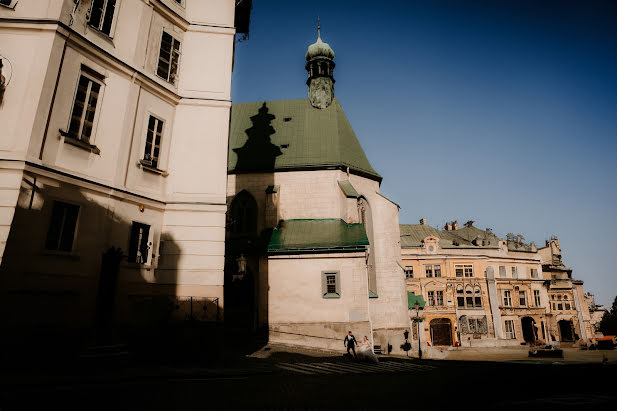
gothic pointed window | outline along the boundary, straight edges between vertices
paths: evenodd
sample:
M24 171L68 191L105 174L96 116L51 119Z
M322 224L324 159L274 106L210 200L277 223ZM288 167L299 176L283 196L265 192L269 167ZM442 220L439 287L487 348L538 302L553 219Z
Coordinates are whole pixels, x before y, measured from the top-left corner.
M233 199L230 206L228 228L233 235L252 235L257 233L257 204L253 196L248 191L243 190Z

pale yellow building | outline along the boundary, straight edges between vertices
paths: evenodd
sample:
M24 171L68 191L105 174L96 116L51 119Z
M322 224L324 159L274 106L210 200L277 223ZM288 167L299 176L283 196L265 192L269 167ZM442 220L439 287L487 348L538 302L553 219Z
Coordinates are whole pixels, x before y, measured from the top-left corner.
M557 288L552 269L546 263L546 252L532 244L525 244L520 237L500 239L489 230L480 230L469 221L461 228L457 222L447 223L442 230L429 226L423 218L418 225L401 225L401 253L406 276L407 290L410 294L410 316L424 318L420 324L420 341L428 346L451 346L474 347L515 346L523 344L570 344L576 341L589 342L586 321L589 317L588 311L579 307L576 297L582 290L582 282L571 281L571 269L560 292L562 302L553 306ZM426 302L425 308L416 311L411 305L416 301ZM557 240L553 239L546 245L549 249ZM414 329L414 341L418 342ZM422 296L422 301L413 296Z

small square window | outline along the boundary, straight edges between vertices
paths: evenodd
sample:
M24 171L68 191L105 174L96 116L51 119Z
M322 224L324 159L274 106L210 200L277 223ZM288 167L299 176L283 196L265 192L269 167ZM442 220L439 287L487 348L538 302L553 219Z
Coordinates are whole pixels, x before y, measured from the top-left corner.
M532 268L531 271L531 278L537 279L538 277L538 270L536 268Z
M414 277L413 272L413 266L406 266L404 270L405 271L405 275L406 279L410 279Z
M322 272L322 294L323 298L340 298L341 294L340 276L338 271L333 271L329 272Z
M504 266L499 266L499 274L500 278L505 278L506 276L506 267Z

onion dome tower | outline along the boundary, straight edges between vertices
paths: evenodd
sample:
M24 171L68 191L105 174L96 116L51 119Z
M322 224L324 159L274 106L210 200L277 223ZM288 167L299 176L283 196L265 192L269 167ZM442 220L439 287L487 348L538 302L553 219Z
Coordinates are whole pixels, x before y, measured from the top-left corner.
M308 97L313 107L321 109L325 109L332 103L334 96L334 83L333 72L335 65L333 60L335 55L333 50L328 44L323 42L320 35L320 25L318 21L318 37L317 41L309 46L305 57L307 62L305 67L308 73L307 86L308 84Z

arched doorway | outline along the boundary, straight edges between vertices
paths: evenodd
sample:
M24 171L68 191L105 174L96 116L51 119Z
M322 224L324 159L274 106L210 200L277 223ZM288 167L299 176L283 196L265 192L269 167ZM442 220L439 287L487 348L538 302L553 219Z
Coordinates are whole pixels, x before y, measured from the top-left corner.
M523 334L524 341L531 344L535 343L537 339L535 321L532 317L527 316L521 318L521 323Z
M438 318L430 321L430 326L431 340L433 345L444 346L452 346L452 329L451 320L444 318Z
M566 342L573 342L574 340L573 324L571 320L560 320L558 323L560 332L561 340L561 341Z

